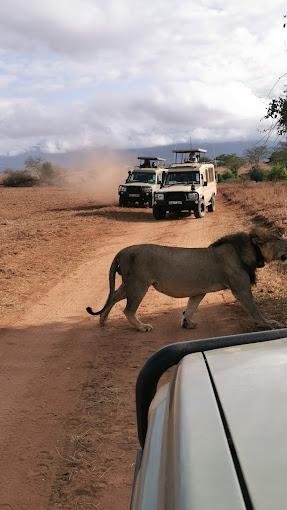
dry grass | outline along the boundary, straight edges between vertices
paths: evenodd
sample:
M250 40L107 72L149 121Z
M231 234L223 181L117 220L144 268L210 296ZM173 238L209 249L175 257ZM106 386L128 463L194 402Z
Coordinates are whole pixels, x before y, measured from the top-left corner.
M227 200L241 207L247 215L251 216L253 221L281 235L287 234L287 186L285 182L269 183L262 183L250 182L242 184L220 184L219 189Z
M241 184L220 184L219 189L229 203L235 204L243 209L245 214L250 216L253 223L283 236L286 236L287 230L287 185L281 182L275 183L259 183L252 182ZM263 315L270 316L286 327L287 287L284 283L287 271L287 267L276 261L265 267L263 271L258 271L258 281L257 285L253 287L253 293L257 303Z

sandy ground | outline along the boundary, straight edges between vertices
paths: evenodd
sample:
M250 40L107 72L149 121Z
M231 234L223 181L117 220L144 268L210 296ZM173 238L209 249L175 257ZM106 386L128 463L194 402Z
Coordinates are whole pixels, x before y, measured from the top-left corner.
M127 245L145 242L188 247L203 247L227 233L250 229L254 225L239 209L226 202L219 194L216 211L198 220L191 216L155 222L149 209L124 209L96 204L90 195L70 189L0 190L1 233L0 302L2 326L0 336L1 362L0 381L1 393L0 416L0 510L22 510L81 509L126 510L129 506L137 447L134 389L139 368L154 351L169 343L257 330L255 325L228 291L209 294L203 301L195 315L198 326L195 330L180 329L180 318L187 300L170 298L150 289L139 309L140 318L153 325L153 332L139 333L132 328L122 313L124 302L115 305L105 328L100 328L97 317L90 317L85 311L86 306L100 309L107 298L109 265L117 251ZM286 277L274 265L261 270L255 294L265 315L284 322L286 318L286 300L282 292Z

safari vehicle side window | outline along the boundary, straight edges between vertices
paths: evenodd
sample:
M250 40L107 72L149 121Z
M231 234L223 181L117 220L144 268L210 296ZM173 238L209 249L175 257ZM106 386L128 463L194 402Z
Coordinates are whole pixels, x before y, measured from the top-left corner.
M214 169L211 167L209 167L206 172L207 182L213 182L215 180Z

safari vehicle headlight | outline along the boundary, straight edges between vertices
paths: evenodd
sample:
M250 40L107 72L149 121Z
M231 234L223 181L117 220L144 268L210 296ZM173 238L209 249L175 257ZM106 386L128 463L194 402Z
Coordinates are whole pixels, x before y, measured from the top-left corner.
M150 187L144 187L142 188L143 192L150 193L152 192L152 188Z
M164 194L162 193L156 193L155 196L155 200L164 200Z
M119 192L126 192L127 187L122 185L120 185L119 188Z
M197 200L198 198L198 193L194 192L190 192L189 194L188 192L188 200Z

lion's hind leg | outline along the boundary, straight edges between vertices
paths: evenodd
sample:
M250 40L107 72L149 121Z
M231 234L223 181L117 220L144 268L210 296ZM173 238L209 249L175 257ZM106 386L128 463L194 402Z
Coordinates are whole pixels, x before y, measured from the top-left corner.
M115 291L113 299L111 303L100 316L100 325L103 327L111 310L115 303L126 298L127 297L125 285L122 283L119 288Z
M144 332L153 330L151 324L146 324L142 323L136 315L137 310L149 287L150 286L145 283L137 281L132 283L131 286L127 287L127 304L124 313L126 317L133 326L138 330Z
M188 301L186 308L183 313L181 324L182 327L188 329L193 329L198 325L191 318L193 314L197 308L202 299L204 298L205 294L199 294L201 295L194 296L189 298Z

